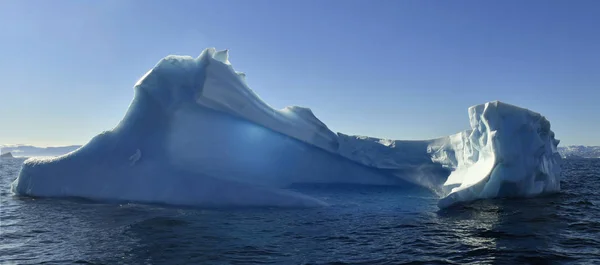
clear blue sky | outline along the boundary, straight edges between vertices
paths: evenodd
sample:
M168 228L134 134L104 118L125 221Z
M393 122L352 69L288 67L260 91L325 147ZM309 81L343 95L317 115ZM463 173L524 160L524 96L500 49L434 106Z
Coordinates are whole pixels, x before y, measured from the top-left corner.
M253 0L227 1L105 0L101 1L61 0L44 1L2 0L0 4L0 144L26 143L40 145L82 144L101 131L112 128L122 117L133 95L133 86L137 79L163 57L170 54L197 55L205 48L230 49L231 61L236 70L246 72L249 85L268 103L278 109L288 105L307 106L334 131L397 139L421 139L449 135L468 128L467 107L488 101L499 100L535 110L545 115L563 144L600 145L600 1L474 1L416 1L400 0L378 1L263 1Z

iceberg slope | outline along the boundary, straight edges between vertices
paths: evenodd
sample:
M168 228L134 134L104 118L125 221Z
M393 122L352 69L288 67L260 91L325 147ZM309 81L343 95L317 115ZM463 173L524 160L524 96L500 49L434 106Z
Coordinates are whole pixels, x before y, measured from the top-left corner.
M295 183L341 183L391 185L415 184L430 188L443 196L439 205L445 207L463 201L500 196L528 196L559 190L560 157L556 157L556 141L547 120L537 113L502 103L494 102L469 108L471 130L438 139L419 141L399 141L334 133L307 108L291 106L277 111L265 103L247 86L244 74L235 71L229 61L227 52L211 49L205 49L199 57L169 56L163 59L134 85L135 95L125 116L116 127L95 137L88 143L72 153L52 159L31 159L26 161L12 188L15 194L57 197L72 196L103 200L133 201L202 206L316 206L325 204L316 199L284 189Z

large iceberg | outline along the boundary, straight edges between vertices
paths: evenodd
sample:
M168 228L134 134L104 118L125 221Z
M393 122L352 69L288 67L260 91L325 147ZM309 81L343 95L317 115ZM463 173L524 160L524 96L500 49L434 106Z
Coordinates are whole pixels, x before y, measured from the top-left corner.
M471 130L438 139L418 141L400 141L334 133L307 108L292 106L277 111L265 103L246 85L245 74L235 71L228 60L228 52L210 48L203 51L199 57L169 56L163 59L136 83L134 97L124 118L114 129L99 134L77 150L61 157L27 160L12 187L13 192L21 195L59 197L81 197L99 200L131 201L200 206L318 206L326 204L315 198L286 189L294 183L344 183L374 185L420 185L431 189L441 196L439 207L447 207L460 202L503 196L529 196L558 191L560 187L560 158L550 123L540 114L500 102L491 102L469 108Z

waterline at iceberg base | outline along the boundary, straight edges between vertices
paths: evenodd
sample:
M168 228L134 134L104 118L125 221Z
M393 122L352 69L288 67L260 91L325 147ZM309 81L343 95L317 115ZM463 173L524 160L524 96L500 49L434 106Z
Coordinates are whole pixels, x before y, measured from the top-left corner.
M441 195L438 206L442 208L473 200L508 196L527 197L559 191L560 187L561 168L556 139L546 118L535 112L497 101L471 107L468 111L471 129L443 138L419 141L390 140L334 133L307 108L293 106L276 111L259 98L245 83L245 74L234 71L228 59L228 52L210 48L203 51L199 57L167 56L137 82L134 97L122 121L112 130L103 132L75 151L56 158L27 160L11 188L17 195L51 197L78 197L108 201L127 201L208 207L248 206L307 207L327 205L318 199L286 189L294 183L325 183L379 185L421 185Z

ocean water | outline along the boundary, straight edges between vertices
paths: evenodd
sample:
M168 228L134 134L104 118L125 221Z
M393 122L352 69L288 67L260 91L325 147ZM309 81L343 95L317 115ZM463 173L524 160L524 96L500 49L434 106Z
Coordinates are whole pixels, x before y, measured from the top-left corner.
M214 210L131 204L118 205L78 200L25 198L12 196L8 187L18 173L22 159L0 160L0 264L478 264L600 264L600 159L566 160L564 166L563 192L554 195L529 199L502 199L476 202L459 208L441 211L436 208L437 196L429 191L417 188L370 187L360 186L324 186L306 185L293 188L330 202L332 207L312 209L271 209L267 208Z

